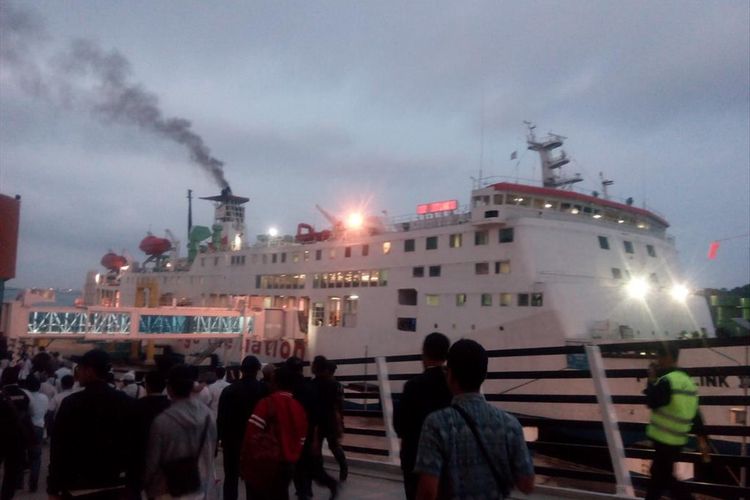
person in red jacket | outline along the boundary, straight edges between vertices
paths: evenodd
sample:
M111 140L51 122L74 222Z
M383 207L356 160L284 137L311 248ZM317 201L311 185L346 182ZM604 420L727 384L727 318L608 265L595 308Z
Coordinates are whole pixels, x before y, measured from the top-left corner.
M265 431L269 425L275 434L281 448L281 457L282 461L280 471L274 483L268 486L261 491L253 491L252 499L289 500L288 490L294 473L294 464L299 460L307 434L308 424L304 408L292 396L295 379L291 371L287 367L283 366L274 371L273 380L274 392L257 403L248 422L244 438L243 453L248 451L252 446L254 435Z

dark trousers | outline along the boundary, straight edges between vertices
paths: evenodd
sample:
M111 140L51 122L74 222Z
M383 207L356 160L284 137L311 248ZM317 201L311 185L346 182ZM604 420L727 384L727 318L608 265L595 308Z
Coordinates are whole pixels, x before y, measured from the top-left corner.
M28 459L30 470L28 487L30 492L35 492L38 487L38 483L41 465L42 445L44 430L44 428L34 426L35 443L28 449Z
M325 437L329 449L333 455L339 467L340 472L339 477L340 481L345 481L348 475L348 464L345 453L341 444L338 436L332 434Z
M288 463L284 463L282 466L279 480L273 485L264 491L251 490L251 488L247 488L248 498L252 498L254 500L289 500L289 488L295 473L295 468L294 464Z
M651 476L645 500L658 500L661 496L662 492L669 491L675 500L692 499L694 498L686 489L684 485L675 478L673 474L673 467L678 458L682 448L681 446L674 446L662 444L654 441L654 457L650 471Z
M225 444L223 450L223 466L224 472L223 495L223 500L238 500L238 482L240 478L240 458L241 450L234 446L227 446ZM252 492L247 483L245 483L246 495L247 500L253 499Z
M419 480L419 475L413 472L402 469L403 476L404 480L404 484L405 496L407 500L416 500L418 482Z

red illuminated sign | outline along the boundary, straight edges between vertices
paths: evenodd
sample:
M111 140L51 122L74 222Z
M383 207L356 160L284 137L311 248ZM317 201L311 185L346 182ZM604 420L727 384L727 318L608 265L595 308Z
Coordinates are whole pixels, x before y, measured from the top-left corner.
M422 215L441 212L452 211L458 209L457 200L448 200L442 201L429 203L425 204L421 204L417 206L417 214Z

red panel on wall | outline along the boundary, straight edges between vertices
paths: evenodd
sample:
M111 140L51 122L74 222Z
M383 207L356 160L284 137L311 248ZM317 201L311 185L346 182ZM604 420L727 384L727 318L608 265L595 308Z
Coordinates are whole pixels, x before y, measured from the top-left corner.
M456 210L458 205L457 200L448 200L444 201L434 202L431 203L418 205L417 210L417 215L423 215L431 213L436 213Z
M20 198L18 199L0 194L0 279L6 280L15 277L19 221L20 205Z

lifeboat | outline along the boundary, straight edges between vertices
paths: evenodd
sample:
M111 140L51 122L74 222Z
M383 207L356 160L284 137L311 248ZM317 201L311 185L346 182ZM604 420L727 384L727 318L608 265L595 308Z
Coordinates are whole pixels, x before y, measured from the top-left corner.
M102 266L111 271L118 271L127 264L127 260L124 256L118 255L113 252L109 252L103 256L100 262Z
M168 239L156 237L152 235L148 235L140 242L139 249L149 256L161 255L171 249L171 243Z

